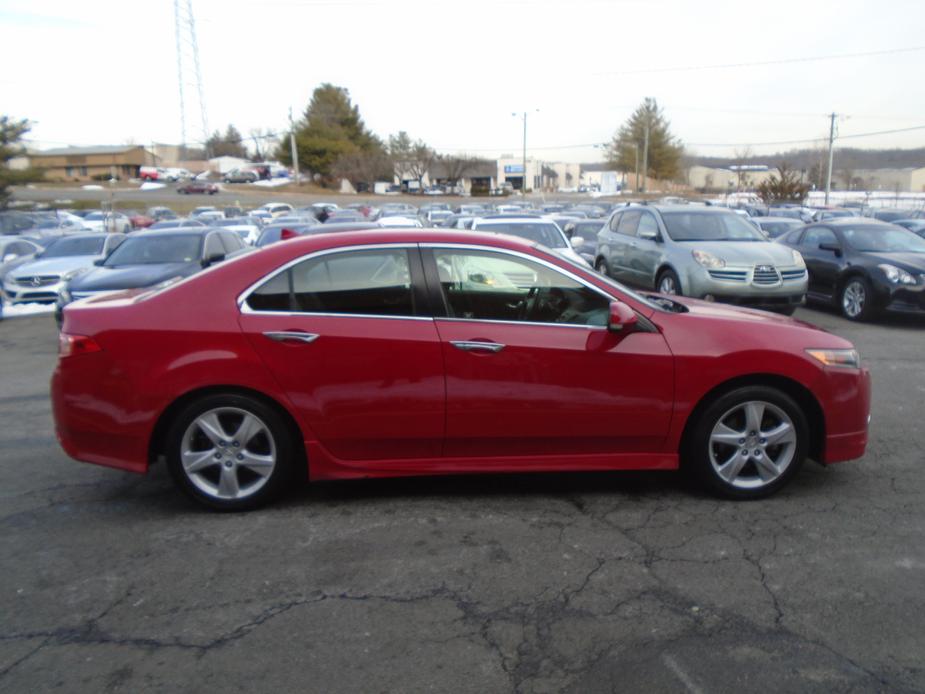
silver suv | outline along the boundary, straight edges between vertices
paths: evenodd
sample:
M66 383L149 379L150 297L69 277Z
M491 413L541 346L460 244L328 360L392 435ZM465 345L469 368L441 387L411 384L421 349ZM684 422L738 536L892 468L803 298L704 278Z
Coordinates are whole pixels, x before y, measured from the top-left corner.
M781 244L771 242L753 225L730 210L692 205L634 205L614 211L598 235L595 269L626 284L673 294L753 306L790 314L803 302L807 288L807 271L801 254Z

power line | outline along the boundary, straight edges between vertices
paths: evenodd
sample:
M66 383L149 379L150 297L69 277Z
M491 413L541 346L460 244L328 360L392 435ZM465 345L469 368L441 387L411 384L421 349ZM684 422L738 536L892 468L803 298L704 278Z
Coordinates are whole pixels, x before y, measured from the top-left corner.
M740 68L800 63L854 58L905 53L925 50L925 45L912 47L860 52L789 58L761 61L705 65L644 68L629 70L597 72L592 74L597 76L647 74L675 72L685 72L707 70Z

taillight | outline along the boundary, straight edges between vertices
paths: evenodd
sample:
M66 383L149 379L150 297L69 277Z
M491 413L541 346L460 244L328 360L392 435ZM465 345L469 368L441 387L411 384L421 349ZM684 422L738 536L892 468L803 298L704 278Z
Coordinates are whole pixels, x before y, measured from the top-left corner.
M300 234L293 230L286 228L282 228L280 236L280 240L287 240L298 237Z
M93 338L87 336L62 333L59 336L59 357L61 358L102 351L102 349L99 345Z

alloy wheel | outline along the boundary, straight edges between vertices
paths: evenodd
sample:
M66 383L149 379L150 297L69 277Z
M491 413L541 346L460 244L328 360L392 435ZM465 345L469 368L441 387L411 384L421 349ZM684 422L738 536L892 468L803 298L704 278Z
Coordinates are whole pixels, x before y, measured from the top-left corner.
M793 421L780 407L765 401L748 401L739 404L725 412L714 425L709 440L709 458L715 472L725 483L740 489L759 489L775 482L793 462L797 446L797 433Z
M667 274L660 279L658 289L659 293L669 295L677 295L678 293L677 287L673 275Z
M851 318L856 318L861 315L864 310L866 302L866 289L860 281L856 280L852 280L846 286L843 292L842 301L842 306L846 315Z
M266 484L277 464L277 447L268 425L253 413L243 409L231 407L219 407L204 412L192 421L182 437L180 457L183 472L194 486L209 497L225 500L239 500L252 496Z

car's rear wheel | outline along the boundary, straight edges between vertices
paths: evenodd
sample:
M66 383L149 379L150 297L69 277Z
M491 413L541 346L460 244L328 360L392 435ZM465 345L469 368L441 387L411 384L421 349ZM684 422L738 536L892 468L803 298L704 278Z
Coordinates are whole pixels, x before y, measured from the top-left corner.
M606 259L602 257L598 259L595 268L598 273L607 277L611 277L609 265Z
M710 403L698 418L687 441L684 464L697 480L710 491L724 497L738 499L755 499L773 494L789 482L802 465L808 450L809 431L805 415L797 403L786 394L774 388L763 386L748 386L730 391Z
M656 289L659 293L669 295L679 295L682 293L679 279L676 273L672 270L668 269L659 274L656 284Z
M204 397L184 408L174 420L167 434L167 461L170 472L178 486L196 501L212 509L233 511L250 509L265 504L277 496L292 478L294 445L286 424L276 411L254 398L235 394L217 394Z
M839 299L839 304L842 314L851 321L862 321L870 318L873 311L872 303L873 299L870 286L865 278L857 276L848 279L842 288Z

